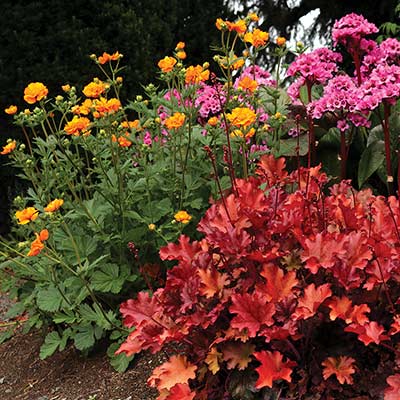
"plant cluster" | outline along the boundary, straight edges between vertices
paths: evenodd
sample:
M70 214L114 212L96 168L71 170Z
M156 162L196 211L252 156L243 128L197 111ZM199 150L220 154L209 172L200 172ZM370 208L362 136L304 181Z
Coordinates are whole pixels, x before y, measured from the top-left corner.
M200 241L192 241L182 234L177 244L171 243L160 251L161 259L177 261L177 265L168 271L165 285L150 296L146 291L120 305L126 327L136 327L118 351L131 355L146 349L154 353L167 348L177 353L154 371L148 383L160 390L159 399L245 399L284 398L288 399L349 398L348 386L358 382L358 395L374 393L377 389L376 371L387 377L386 400L397 398L400 388L399 359L400 308L397 300L400 294L399 226L400 222L400 205L397 198L376 196L368 189L356 192L346 180L327 189L328 179L319 166L309 169L303 167L289 174L285 168L285 160L263 155L256 171L256 177L236 181L237 192L212 205L198 225L198 229L204 236Z
M19 112L14 105L5 110L24 131L26 145L11 140L2 149L32 187L14 200L16 225L11 240L2 242L2 274L9 277L3 285L21 300L10 314L28 311L27 329L52 323L57 328L47 335L41 354L44 358L72 341L79 350L88 351L104 336L114 341L108 350L117 369L126 369L129 359L142 350L159 351L170 348L177 353L155 371L148 383L160 390L160 399L278 398L282 394L295 400L320 393L332 398L345 398L354 379L365 380L366 388L371 388L373 367L379 366L380 376L386 377L385 400L391 400L398 389L399 275L399 204L394 196L384 198L341 179L348 177L391 195L399 188L398 147L400 69L400 42L393 38L377 43L367 37L378 30L361 16L350 14L334 24L333 37L338 50L347 50L355 63L352 75L341 68L342 54L325 47L308 53L301 42L291 51L282 36L270 41L269 34L257 28L258 15L252 14L235 21L216 19L222 40L213 59L221 72L213 72L209 63L185 66L186 45L179 41L173 53L157 62L163 87L146 86L145 95L124 103L119 95L123 82L120 52L92 57L106 78L95 78L81 90L64 84L63 94L49 100L47 87L39 81L27 85L23 100L33 107ZM272 74L257 64L258 57L266 50L278 60ZM298 56L285 72L285 58L289 51ZM118 319L117 308L120 302L125 328ZM281 155L287 157L290 174ZM140 292L134 301L127 296Z

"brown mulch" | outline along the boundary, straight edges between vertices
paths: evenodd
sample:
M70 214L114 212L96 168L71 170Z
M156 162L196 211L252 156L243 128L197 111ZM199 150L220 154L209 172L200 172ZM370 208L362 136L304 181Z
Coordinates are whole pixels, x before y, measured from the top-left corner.
M0 400L7 400L155 400L158 392L147 386L146 382L153 369L162 362L162 355L140 354L132 361L129 369L123 374L114 371L110 364L104 348L95 351L86 358L71 346L64 351L56 353L52 356L44 360L40 360L39 351L44 337L42 332L33 332L25 335L18 333L8 341L0 345ZM11 301L0 293L0 322L5 321L4 314Z

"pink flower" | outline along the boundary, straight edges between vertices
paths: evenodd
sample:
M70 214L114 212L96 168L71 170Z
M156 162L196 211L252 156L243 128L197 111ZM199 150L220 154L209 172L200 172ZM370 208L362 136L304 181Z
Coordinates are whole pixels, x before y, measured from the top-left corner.
M374 24L367 21L363 16L352 13L343 17L339 20L335 21L332 33L333 42L335 46L339 44L344 45L349 52L358 51L360 44L361 39L366 36L378 32L378 28Z

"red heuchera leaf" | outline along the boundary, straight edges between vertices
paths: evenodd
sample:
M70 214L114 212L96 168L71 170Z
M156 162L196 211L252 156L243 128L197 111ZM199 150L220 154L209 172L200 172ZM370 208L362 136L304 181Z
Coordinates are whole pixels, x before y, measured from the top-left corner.
M353 324L350 325L344 329L347 332L352 332L357 334L359 340L363 342L366 346L372 343L379 344L380 342L388 339L388 336L383 334L386 330L374 320L363 325Z
M263 268L260 274L268 281L265 285L259 285L257 288L262 291L266 295L268 300L274 302L278 302L286 297L293 296L292 290L298 283L295 272L291 271L285 274L281 268L271 263L263 264Z
M293 315L296 320L301 319L306 319L312 317L316 312L318 308L322 303L325 299L329 298L332 294L330 288L330 284L326 284L316 287L313 282L304 289L304 295L299 300L297 308Z
M272 388L273 382L280 379L286 380L287 382L291 382L292 367L296 365L296 363L292 361L283 362L283 356L280 352L276 351L271 352L269 351L263 351L254 353L257 360L261 362L261 366L255 369L260 374L255 386L258 389L265 387Z
M172 387L170 391L163 389L159 396L157 400L193 400L196 394L196 393L192 392L190 389L189 385L185 384L176 384L176 385Z
M306 239L304 242L304 250L301 256L302 261L306 261L306 266L313 274L317 273L320 267L327 268L332 268L336 261L335 255L346 252L343 248L343 241L339 240L338 235L329 233L317 233L314 240Z
M200 249L199 243L195 241L190 244L190 238L183 235L181 235L179 239L179 244L170 243L166 246L160 249L159 255L162 260L177 260L189 263L191 262L195 255Z
M200 293L208 298L210 298L217 294L219 295L222 294L224 287L230 283L229 279L228 274L224 273L220 273L214 268L209 268L205 270L203 269L199 269L198 272L201 282Z
M270 326L273 325L274 321L272 317L275 312L275 305L272 303L268 303L267 298L260 293L256 292L251 294L247 293L241 294L236 294L232 295L232 304L229 309L230 313L238 314L231 320L231 326L242 330L247 329L250 337L255 337L262 325Z
M236 343L229 343L225 344L222 350L223 354L223 360L227 362L227 369L233 369L237 367L239 370L243 370L247 368L248 365L251 361L251 356L255 350L255 345L248 342L246 343L234 342Z
M147 321L151 320L157 312L161 310L161 308L157 300L155 294L152 298L147 292L139 292L136 300L130 299L120 305L120 311L123 316L123 322L126 327L130 328L134 326L140 325L143 321Z
M356 361L352 357L342 356L337 357L328 357L321 363L323 367L323 376L326 381L331 375L335 375L340 384L346 383L351 384L353 383L353 378L350 376L355 373L355 369L352 364Z
M367 304L363 304L354 306L351 300L345 296L340 297L342 298L334 297L327 302L327 306L331 309L330 314L330 318L333 322L337 318L343 319L348 325L353 322L363 326L370 319L364 314L371 311Z
M194 379L196 375L195 372L197 370L197 366L194 365L187 361L186 356L180 355L173 355L169 360L158 367L154 369L153 373L147 382L149 386L155 387L159 390L165 389L169 390L177 384L187 384L190 379Z
M400 398L400 374L390 375L386 380L387 384L388 383L389 387L385 389L384 396L384 400L399 400Z
M391 328L389 332L390 335L394 335L400 332L400 315L396 315L393 319L393 323L391 324Z
M282 157L277 159L272 155L263 155L258 163L258 167L255 173L265 178L268 184L268 187L274 186L277 183L284 183L285 178L289 175L285 169L286 165L285 159Z

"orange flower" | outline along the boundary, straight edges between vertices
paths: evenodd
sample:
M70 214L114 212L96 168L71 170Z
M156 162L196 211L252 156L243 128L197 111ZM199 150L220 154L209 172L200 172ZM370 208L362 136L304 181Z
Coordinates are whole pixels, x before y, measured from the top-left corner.
M200 82L205 81L209 79L209 70L204 70L202 66L198 65L196 66L189 66L186 71L185 78L185 83L188 84L196 84Z
M277 37L276 40L276 44L281 47L285 46L286 42L286 39L283 37Z
M93 98L97 98L102 94L108 89L109 85L97 79L95 79L95 80L84 87L83 92L86 97Z
M129 121L125 121L121 122L121 127L125 128L134 129L138 129L140 127L140 123L139 119L135 119L137 120Z
M18 220L18 224L19 224L23 225L35 220L38 216L39 212L36 208L32 207L28 207L20 211L16 211L15 216Z
M189 223L192 218L186 211L179 211L174 215L175 221L185 224Z
M176 59L172 57L167 56L158 62L158 66L161 70L164 73L171 72L177 62L177 60Z
M255 13L250 13L249 15L248 13L248 17L251 21L255 22L259 21L259 18L257 14Z
M209 120L207 121L210 126L216 126L218 124L219 120L216 116L212 116L214 117L209 118Z
M27 103L32 104L36 103L36 102L41 100L46 97L48 93L48 89L47 88L43 83L38 82L35 82L31 83L25 88L24 93L24 99Z
M265 45L269 38L269 33L261 30L259 29L254 29L253 32L249 32L244 35L244 41L249 43L255 47L260 47Z
M181 50L179 50L176 54L177 57L182 60L186 59L187 55L185 51Z
M226 21L226 25L227 25L229 31L235 31L239 34L243 34L246 32L247 28L246 21L244 20L239 20L235 22L232 22Z
M10 105L9 107L4 110L6 114L11 115L17 114L16 113L18 109L17 106L14 105Z
M178 42L176 46L176 50L181 50L185 48L185 43L181 41L182 42Z
M92 106L93 108L92 100L90 99L85 99L81 105L77 105L73 107L72 108L71 110L73 114L80 115L87 115L90 113Z
M44 208L45 213L46 212L54 212L56 211L63 205L64 201L63 199L56 199L52 201Z
M238 84L238 87L244 91L248 91L252 93L257 89L258 85L256 81L252 79L248 76L243 76L245 77L241 78Z
M247 127L256 121L256 113L252 110L246 107L238 107L234 109L233 108L232 113L228 114L227 115L228 120L235 126L239 128L243 127Z
M74 116L72 120L67 123L64 128L64 131L69 135L78 136L81 134L89 134L91 130L88 130L90 124L90 120L86 117L82 117Z
M14 149L15 151L16 146L16 142L15 140L11 140L7 145L3 146L3 150L0 153L1 155L5 155L11 153Z
M244 59L240 58L231 65L231 69L232 69L236 70L241 68L244 64L245 63ZM233 58L237 58L236 56Z
M215 21L215 25L218 30L222 30L223 29L225 30L227 26L225 20L224 22L221 18L217 18L216 23Z
M239 137L243 138L248 139L254 136L255 132L255 130L254 128L250 128L246 134L245 134L239 129L234 130L231 134L231 137Z
M45 229L40 232L40 234L35 233L36 237L36 238L31 244L30 250L27 255L28 256L37 256L42 251L44 247L44 243L43 242L47 240L49 236L48 230L46 229Z
M174 114L165 120L165 126L169 129L177 129L181 127L184 123L185 119L185 115L181 113L177 112L174 113Z
M98 118L105 115L106 114L111 114L116 112L121 108L121 104L119 100L115 98L112 98L108 100L102 97L96 101L95 100L94 105L96 112L93 112L93 117Z
M111 55L105 52L104 51L103 55L98 57L98 62L103 65L104 64L111 61L115 61L119 59L121 56L121 54L117 51Z
M64 85L61 86L61 87L64 92L67 93L71 90L71 86L68 84Z

